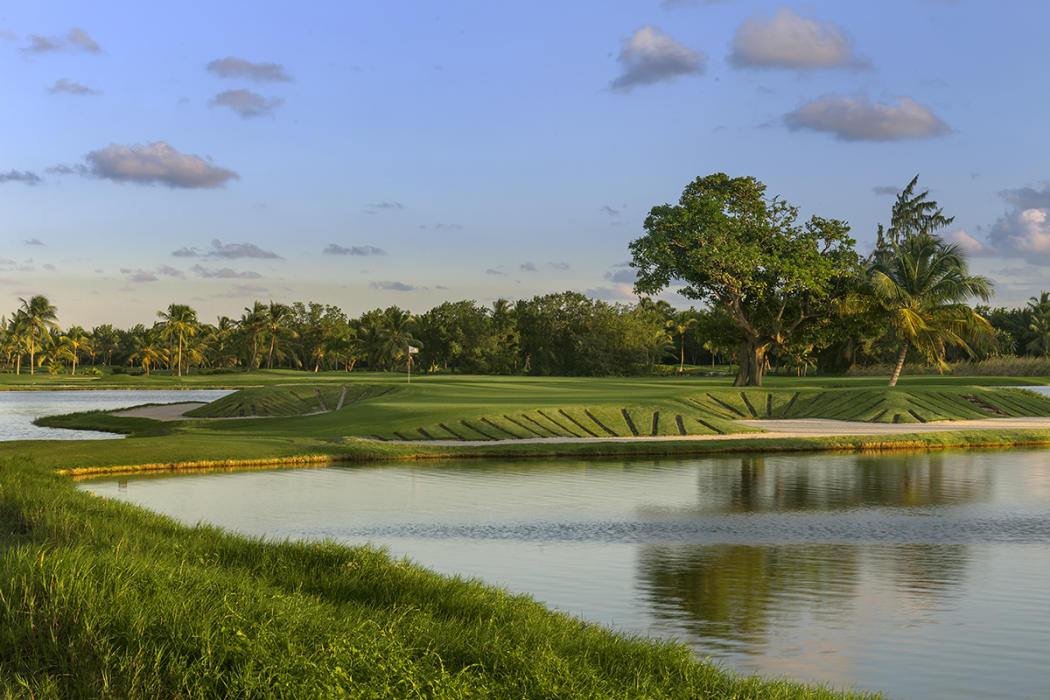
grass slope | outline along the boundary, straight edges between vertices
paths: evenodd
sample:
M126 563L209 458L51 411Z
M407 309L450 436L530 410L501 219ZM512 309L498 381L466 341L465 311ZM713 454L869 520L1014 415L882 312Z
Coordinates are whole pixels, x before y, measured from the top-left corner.
M0 458L0 679L0 690L6 697L227 697L234 696L407 698L411 697L806 698L856 697L786 682L737 677L692 659L685 647L628 637L548 610L530 599L472 581L440 576L368 548L348 548L329 543L275 543L235 536L207 526L187 527L133 506L92 497L29 458Z

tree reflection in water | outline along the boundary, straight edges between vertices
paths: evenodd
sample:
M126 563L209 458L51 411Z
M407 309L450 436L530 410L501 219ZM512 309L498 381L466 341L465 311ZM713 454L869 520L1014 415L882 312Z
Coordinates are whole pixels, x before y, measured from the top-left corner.
M895 596L901 613L921 623L925 613L937 608L966 575L970 554L966 544L927 542L835 541L833 532L837 514L867 509L920 509L980 502L991 498L992 484L987 465L951 455L951 468L945 466L944 454L924 454L826 457L772 456L719 460L699 473L696 506L674 509L677 518L748 515L733 543L645 544L638 549L637 586L656 619L705 651L753 651L755 646L813 624L848 627L865 605L865 597L873 586ZM832 535L824 541L794 541L769 535L770 528L752 527L764 518L794 513L825 513ZM756 534L756 542L746 542L750 534Z

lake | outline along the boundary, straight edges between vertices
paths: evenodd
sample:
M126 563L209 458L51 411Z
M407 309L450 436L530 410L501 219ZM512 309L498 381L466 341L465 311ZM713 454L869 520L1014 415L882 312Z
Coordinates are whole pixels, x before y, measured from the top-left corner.
M35 426L32 421L41 417L96 410L116 410L149 403L209 402L232 392L227 390L51 390L45 391L0 391L0 441L49 439L66 440L123 438L123 435L108 432L73 430Z
M881 691L900 698L1043 698L1050 681L1050 451L1029 449L878 455L831 454L537 463L471 462L132 477L82 482L81 488L167 513L187 523L206 521L243 533L280 538L331 538L349 544L374 543L440 572L469 575L533 596L551 607L636 633L685 641L699 657L709 657L737 671Z

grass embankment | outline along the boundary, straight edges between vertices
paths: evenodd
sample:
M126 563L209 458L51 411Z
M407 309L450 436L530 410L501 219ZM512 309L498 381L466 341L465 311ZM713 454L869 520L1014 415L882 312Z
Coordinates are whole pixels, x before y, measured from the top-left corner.
M692 659L686 647L630 638L547 610L530 599L475 582L436 575L368 548L348 548L329 543L272 543L231 535L207 526L187 527L132 506L91 496L29 458L0 458L0 676L0 692L9 697L219 697L242 696L315 697L531 697L830 698L844 695L791 683L738 677Z

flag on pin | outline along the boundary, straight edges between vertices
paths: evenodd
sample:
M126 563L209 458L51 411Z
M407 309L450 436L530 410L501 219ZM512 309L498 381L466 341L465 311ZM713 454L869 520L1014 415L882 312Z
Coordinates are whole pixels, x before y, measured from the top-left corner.
M418 354L419 352L419 348L409 345L408 348L408 354Z

